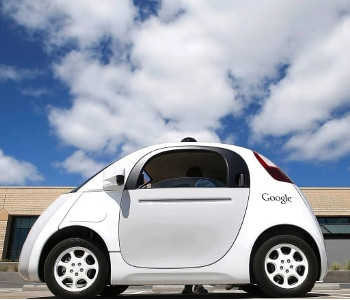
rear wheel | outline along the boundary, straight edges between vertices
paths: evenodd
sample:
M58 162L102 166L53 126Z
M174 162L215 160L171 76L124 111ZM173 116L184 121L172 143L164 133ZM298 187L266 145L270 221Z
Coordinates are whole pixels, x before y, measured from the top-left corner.
M273 297L289 297L302 296L311 290L317 280L318 268L317 260L315 254L309 245L303 240L297 236L285 235L280 235L272 238L264 242L255 255L253 263L253 273L260 289L266 294Z
M109 264L105 254L92 242L78 238L69 238L58 243L50 252L45 262L44 271L45 280L48 287L53 294L59 297L66 298L88 298L96 296L107 284L109 277Z

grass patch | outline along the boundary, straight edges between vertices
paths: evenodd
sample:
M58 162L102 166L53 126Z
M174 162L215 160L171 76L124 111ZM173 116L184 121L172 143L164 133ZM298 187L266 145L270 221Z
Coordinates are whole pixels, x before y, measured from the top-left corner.
M18 272L18 265L16 264L11 264L7 265L0 265L0 272Z
M346 270L350 270L350 260L348 260L344 266L345 271Z
M7 272L8 268L8 266L0 266L0 272Z
M342 268L342 266L337 262L333 262L330 267L330 270L341 270Z

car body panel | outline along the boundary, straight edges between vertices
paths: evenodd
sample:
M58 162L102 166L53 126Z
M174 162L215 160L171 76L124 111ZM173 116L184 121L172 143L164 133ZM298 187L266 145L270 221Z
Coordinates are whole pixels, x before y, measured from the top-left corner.
M234 242L243 220L249 196L249 188L236 189L228 188L163 188L161 189L142 189L125 191L122 202L122 210L119 227L120 244L123 257L128 264L139 267L148 268L177 268L200 267L214 263L225 255Z
M112 191L100 191L84 192L79 199L66 215L59 227L59 229L75 226L80 226L88 228L97 233L104 241L109 252L110 251L120 251L118 233L119 214L120 210L121 196L122 188L121 190L110 192ZM99 202L99 206L95 204Z

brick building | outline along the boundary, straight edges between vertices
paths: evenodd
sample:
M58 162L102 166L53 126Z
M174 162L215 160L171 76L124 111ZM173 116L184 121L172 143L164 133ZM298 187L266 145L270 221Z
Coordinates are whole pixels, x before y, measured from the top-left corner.
M72 187L0 187L0 255L3 260L17 260L24 241L32 225L45 208L56 198L61 194L66 193L73 189ZM310 203L317 217L325 237L329 261L331 263L335 261L342 263L346 260L350 260L350 188L300 188Z
M24 241L32 225L40 214L47 208L47 206L61 194L69 192L73 188L65 187L0 187L0 256L4 262L4 260L14 260L18 259L19 253L22 247Z

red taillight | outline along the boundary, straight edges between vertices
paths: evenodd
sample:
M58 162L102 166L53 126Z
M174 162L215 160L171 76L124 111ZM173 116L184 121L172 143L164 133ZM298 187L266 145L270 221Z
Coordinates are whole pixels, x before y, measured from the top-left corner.
M289 177L279 168L273 163L269 160L263 156L256 152L253 152L255 156L260 163L271 176L275 179L279 181L290 183L293 183Z

